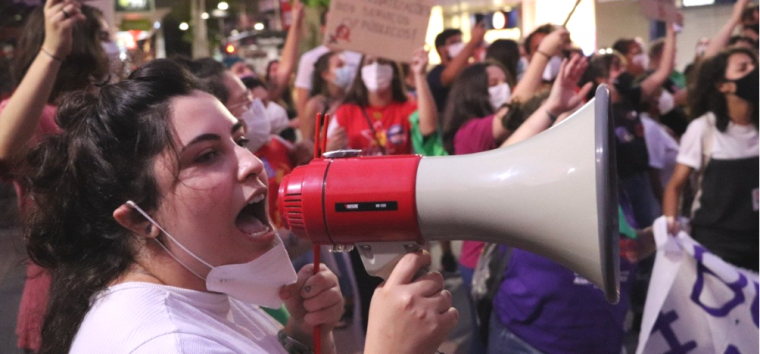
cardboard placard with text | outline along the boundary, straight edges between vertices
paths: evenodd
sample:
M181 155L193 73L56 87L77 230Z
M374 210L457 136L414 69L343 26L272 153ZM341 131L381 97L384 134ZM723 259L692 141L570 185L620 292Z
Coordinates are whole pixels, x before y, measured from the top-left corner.
M410 62L414 50L424 45L430 14L433 4L433 0L332 0L324 35L324 44L333 49L343 49L380 57L400 62Z
M675 0L639 0L641 10L645 17L649 18L650 20L669 21L676 23L679 25L683 25L682 17L679 15L679 11L675 4Z

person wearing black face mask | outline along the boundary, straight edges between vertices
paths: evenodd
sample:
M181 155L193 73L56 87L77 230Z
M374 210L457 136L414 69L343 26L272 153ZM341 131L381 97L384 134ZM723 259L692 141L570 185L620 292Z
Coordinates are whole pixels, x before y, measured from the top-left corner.
M695 172L698 178L697 193L692 207L691 236L713 253L730 263L748 269L758 271L758 174L758 58L753 51L742 48L731 48L704 62L699 69L698 81L690 97L692 114L697 117L689 126L682 138L676 168L664 196L664 214L668 217L669 231L674 234L681 227L676 220L678 213L678 201L689 177Z

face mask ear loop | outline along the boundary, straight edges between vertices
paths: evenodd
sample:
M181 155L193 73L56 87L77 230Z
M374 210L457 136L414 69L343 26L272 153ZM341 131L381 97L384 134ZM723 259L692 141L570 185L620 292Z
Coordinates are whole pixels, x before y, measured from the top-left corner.
M214 267L197 256L180 243L164 229L135 203L130 200L125 203L136 210L150 222L157 227L169 238L182 249L198 261L205 265L211 269L215 268ZM201 279L205 281L205 278L201 276L194 271L183 262L178 259L172 252L170 252L166 246L156 239L160 246L173 258L179 263L192 273Z

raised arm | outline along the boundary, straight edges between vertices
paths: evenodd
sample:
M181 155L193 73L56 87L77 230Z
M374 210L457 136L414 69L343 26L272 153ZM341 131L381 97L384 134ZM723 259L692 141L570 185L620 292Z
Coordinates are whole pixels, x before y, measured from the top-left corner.
M304 14L304 7L300 0L295 0L293 4L292 14L293 18L293 22L288 32L279 65L275 76L273 82L269 83L269 98L275 102L279 99L287 88L297 60L298 51L298 47L302 30L302 26Z
M741 16L749 1L750 0L737 0L733 7L733 11L729 19L710 41L701 60L709 58L717 54L726 47L736 27L741 21Z
M420 120L419 121L420 130L423 136L428 136L435 133L438 129L438 112L431 92L426 79L426 68L428 61L428 53L422 47L414 51L412 58L411 65L417 90L417 101Z
M550 57L560 54L561 50L569 43L569 32L564 28L558 28L543 39L539 45L537 51L533 56L523 77L512 92L512 100L525 101L534 95L542 84L542 75Z
M41 48L4 110L0 114L0 160L16 159L36 130L44 107L48 101L57 75L62 63L71 51L73 39L72 35L73 27L76 22L85 20L85 16L81 13L79 3L73 0L49 0L45 5L44 11L45 23L45 38Z
M443 85L447 87L451 85L463 68L467 66L470 58L484 39L486 31L482 23L478 23L472 28L470 41L465 46L463 50L455 57L449 63L445 68L441 74L441 81Z
M592 87L592 83L588 83L576 93L576 84L588 65L587 60L579 55L575 55L569 60L565 59L562 63L559 74L552 87L551 93L544 104L535 112L500 146L505 147L527 139L545 130L557 121L557 117L567 112L578 108L583 103L583 99Z
M678 210L678 206L681 196L691 174L693 169L690 167L677 162L672 176L665 190L663 197L663 214L666 216L668 224L668 231L674 235L680 228L677 221Z
M673 23L669 22L666 25L666 35L662 55L658 69L641 82L641 101L645 100L651 97L663 84L668 78L673 71L674 65L676 46L676 34L673 28Z

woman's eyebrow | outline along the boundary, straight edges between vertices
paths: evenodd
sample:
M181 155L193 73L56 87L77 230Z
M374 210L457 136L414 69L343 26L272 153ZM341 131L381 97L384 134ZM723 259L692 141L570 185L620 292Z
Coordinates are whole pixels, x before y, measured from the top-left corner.
M181 152L183 152L188 148L195 144L205 141L214 140L221 140L221 139L218 134L208 133L207 134L203 134L196 137L182 148Z

